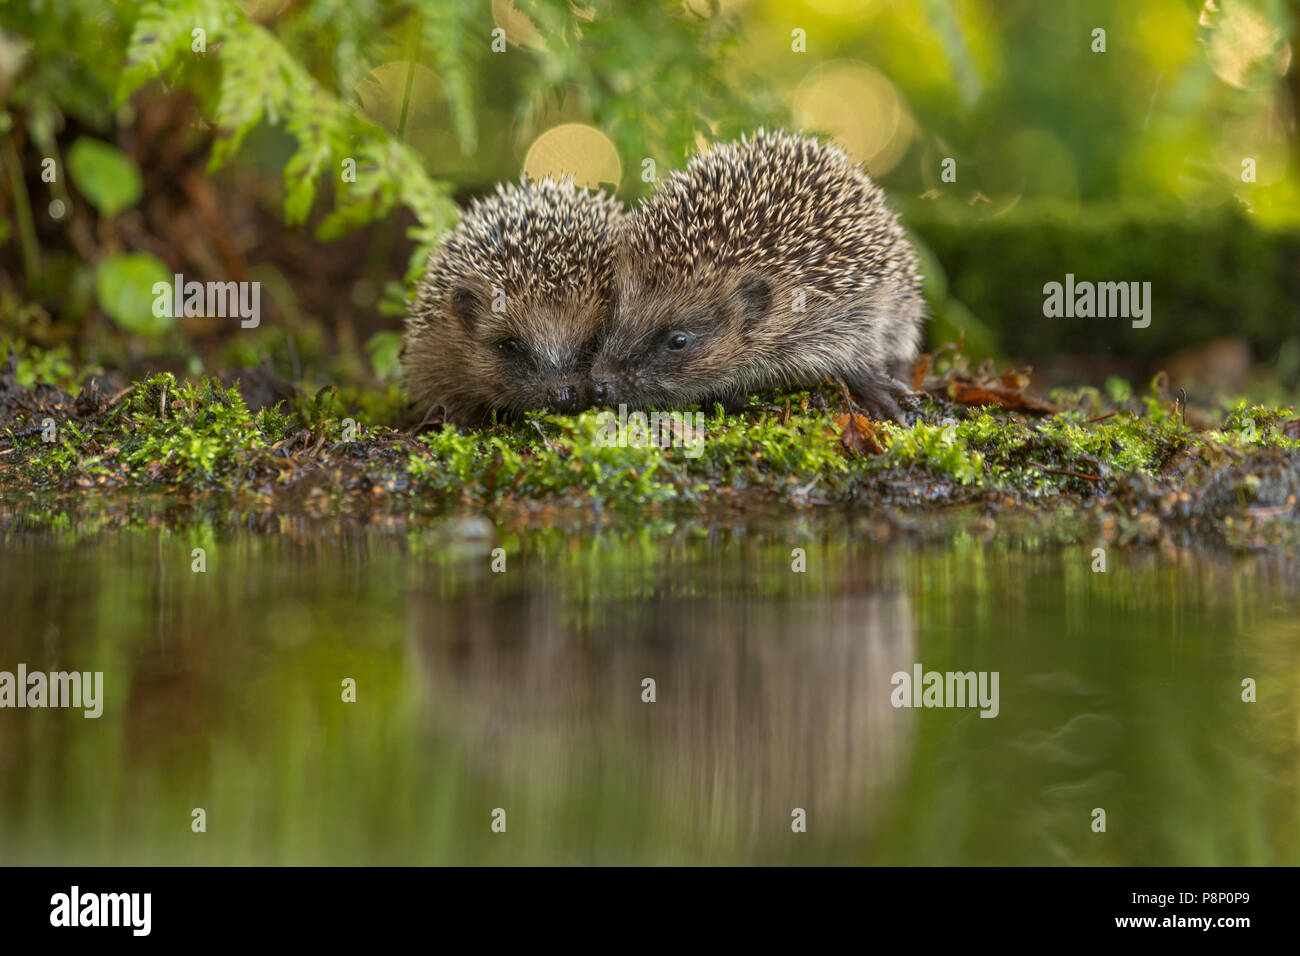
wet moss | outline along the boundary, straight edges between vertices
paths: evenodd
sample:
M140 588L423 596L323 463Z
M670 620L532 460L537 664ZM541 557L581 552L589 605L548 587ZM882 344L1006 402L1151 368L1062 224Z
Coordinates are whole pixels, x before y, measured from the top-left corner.
M441 426L417 435L381 423L394 414L395 393L360 394L329 389L253 412L236 389L209 378L186 382L162 372L110 396L88 386L75 400L57 389L31 390L11 380L5 386L11 407L0 429L0 486L11 490L99 488L265 497L289 507L308 498L337 508L397 511L420 506L551 506L631 512L772 502L799 507L834 504L889 508L966 504L1040 506L1065 501L1194 517L1266 509L1271 517L1295 523L1300 513L1291 490L1300 471L1300 425L1293 409L1237 404L1213 427L1195 427L1155 383L1142 395L1121 384L1054 395L1061 411L1035 418L997 408L960 406L931 394L905 425L868 422L830 388L758 398L740 413L680 413L660 426L657 444L643 427L622 429L609 412L590 411L574 416L539 415L470 432ZM1165 507L1182 493L1185 506ZM869 430L853 440L849 427Z

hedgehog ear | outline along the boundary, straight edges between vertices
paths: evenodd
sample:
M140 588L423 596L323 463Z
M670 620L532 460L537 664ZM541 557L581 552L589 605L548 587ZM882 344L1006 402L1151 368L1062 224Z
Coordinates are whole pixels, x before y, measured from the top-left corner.
M740 309L743 325L748 328L761 320L768 312L772 304L773 292L771 284L759 275L751 275L741 282L732 297Z
M477 289L466 283L457 283L451 290L451 308L468 329L472 331L483 305L483 301Z

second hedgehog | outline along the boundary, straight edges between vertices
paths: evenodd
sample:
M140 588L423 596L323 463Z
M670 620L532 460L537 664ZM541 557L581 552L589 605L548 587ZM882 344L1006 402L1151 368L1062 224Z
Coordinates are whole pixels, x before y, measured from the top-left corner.
M577 189L572 183L547 180L499 186L495 194L476 201L431 257L407 326L402 358L404 382L418 414L427 417L441 408L444 420L461 425L482 425L495 414L505 419L536 408L571 413L589 405L588 368L600 333L611 312L613 231L623 217L622 207L608 194Z
M628 221L618 257L614 314L591 370L596 401L638 407L718 402L733 408L753 391L818 383L826 377L843 379L869 410L881 418L901 418L898 401L908 390L895 379L917 354L925 312L914 253L881 189L839 149L811 138L761 130L751 139L712 148L691 160L684 172L674 173Z

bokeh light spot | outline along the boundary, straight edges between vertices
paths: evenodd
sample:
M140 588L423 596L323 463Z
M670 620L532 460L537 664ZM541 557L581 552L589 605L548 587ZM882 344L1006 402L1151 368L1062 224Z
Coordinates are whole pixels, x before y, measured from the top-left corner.
M827 132L856 161L864 164L872 175L880 176L892 169L903 157L915 131L914 122L896 87L883 73L863 63L840 59L813 69L801 82L793 96L793 112L796 126L805 130Z
M524 159L523 170L530 178L538 179L548 176L555 179L573 178L578 186L596 186L603 183L617 187L622 177L621 162L616 148L608 136L596 128L583 124L572 123L559 125L544 132L531 144Z

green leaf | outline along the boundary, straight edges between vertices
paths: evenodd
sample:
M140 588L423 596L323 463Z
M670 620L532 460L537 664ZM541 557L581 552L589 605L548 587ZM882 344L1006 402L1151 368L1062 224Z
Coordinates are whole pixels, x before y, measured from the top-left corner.
M96 294L101 307L124 331L145 336L158 336L170 330L174 323L175 305L163 315L156 315L154 309L156 297L153 287L160 282L171 288L173 278L165 263L150 254L132 253L110 256L101 263L96 278Z
M202 55L193 53L193 30L200 27L206 30L208 45L220 38L227 19L237 14L224 0L163 0L144 4L135 23L128 46L126 61L119 77L116 99L117 106L125 103L129 95L149 80L160 75L182 57Z
M481 15L478 3L468 0L420 0L417 7L421 20L421 50L434 60L462 153L472 155L477 147L473 69L475 65L471 56L477 24Z
M382 380L395 380L400 366L399 358L402 347L402 336L394 331L382 331L372 335L365 345L365 350L369 352L372 365L377 376Z
M110 218L139 201L142 194L142 182L139 168L125 153L108 143L84 136L77 139L69 150L67 164L69 176L81 194L104 216Z

